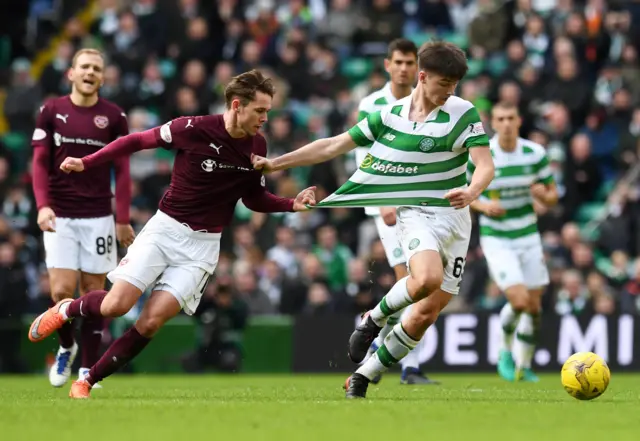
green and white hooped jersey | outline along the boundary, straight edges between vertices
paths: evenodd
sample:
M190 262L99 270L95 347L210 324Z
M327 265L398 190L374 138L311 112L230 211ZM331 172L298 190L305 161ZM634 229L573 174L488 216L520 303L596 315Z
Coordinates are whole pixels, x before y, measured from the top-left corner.
M387 82L384 87L368 95L361 100L358 109L358 121L362 120L370 114L381 110L386 106L397 101L396 97L392 94L391 87L391 83ZM356 163L359 167L369 151L369 146L364 147L357 147L355 150L355 157ZM373 216L381 215L378 207L365 207L365 214Z
M529 246L540 242L540 238L537 226L537 217L534 210L530 186L536 183L548 184L553 183L553 178L546 154L545 148L538 144L522 138L518 138L517 146L514 152L506 152L499 147L497 135L490 140L490 145L495 167L495 177L488 187L482 194L478 200L482 201L497 200L506 211L504 216L495 218L480 214L479 219L481 236L509 240L515 245ZM469 179L475 168L470 158L468 170Z
M449 201L443 197L449 190L467 187L466 174L469 148L490 145L477 110L470 102L454 96L448 99L444 105L433 110L424 122L413 122L408 119L412 99L411 95L387 106L382 111L372 113L348 131L357 146L371 146L367 155L354 175L334 193L319 203L318 207L344 206L353 207L376 206L416 206L452 210Z

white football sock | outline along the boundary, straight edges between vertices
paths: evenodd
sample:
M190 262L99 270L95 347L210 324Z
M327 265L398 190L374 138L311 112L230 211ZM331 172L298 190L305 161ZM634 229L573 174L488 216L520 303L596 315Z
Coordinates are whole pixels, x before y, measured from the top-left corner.
M510 303L506 303L500 312L500 319L502 327L503 334L503 338L502 345L501 349L511 352L512 350L514 334L520 318L520 314L515 312L512 307Z
M370 316L377 325L382 327L386 324L388 317L401 310L414 302L407 290L407 281L410 276L407 276L397 282L372 311Z
M419 343L412 339L403 329L401 323L398 323L385 339L384 343L373 356L356 371L371 380L376 376L383 372L403 358Z
M537 329L539 322L539 316L535 317L527 313L523 313L519 321L516 334L517 341L516 350L517 348L516 364L518 368L531 368L531 365L535 350L536 337L537 333Z

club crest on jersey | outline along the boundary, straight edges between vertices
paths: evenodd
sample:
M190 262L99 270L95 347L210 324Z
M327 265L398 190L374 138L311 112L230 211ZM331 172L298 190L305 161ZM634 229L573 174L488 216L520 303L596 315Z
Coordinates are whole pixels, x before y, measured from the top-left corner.
M262 176L261 177L261 186L265 187L266 185L266 180L264 175Z
M426 137L420 141L419 146L420 150L424 152L428 152L432 150L435 146L435 142L432 138Z
M96 115L93 120L95 125L100 129L102 129L106 128L109 124L109 120L106 116L100 115Z
M201 168L206 172L210 172L214 171L217 167L217 162L211 159L205 159L201 164Z

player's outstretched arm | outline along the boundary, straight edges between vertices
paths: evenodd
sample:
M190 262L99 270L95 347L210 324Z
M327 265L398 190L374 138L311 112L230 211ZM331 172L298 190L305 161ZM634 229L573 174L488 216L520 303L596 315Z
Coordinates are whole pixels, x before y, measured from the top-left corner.
M261 170L266 173L301 166L306 166L324 162L347 152L355 148L356 144L349 133L346 132L334 137L321 139L315 141L289 153L271 160L257 155L252 156L252 161L254 169Z
M153 129L142 132L135 133L119 138L93 154L80 158L66 158L61 164L60 168L64 173L77 172L81 172L88 168L113 161L121 157L130 155L138 151L158 147L158 142L156 136L157 129Z

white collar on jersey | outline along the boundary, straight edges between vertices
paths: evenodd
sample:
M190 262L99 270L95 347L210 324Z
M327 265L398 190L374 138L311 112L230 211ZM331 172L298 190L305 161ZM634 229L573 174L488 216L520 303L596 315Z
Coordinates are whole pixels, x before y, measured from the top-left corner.
M522 137L518 137L517 142L516 149L512 152L507 152L502 149L499 143L497 134L494 134L492 138L490 140L490 146L499 149L500 152L508 154L521 152L520 151L522 150L523 144L524 139Z
M415 88L410 95L402 99L397 101L397 104L402 105L402 109L400 113L400 117L407 119L409 119L409 115L411 106L412 98L415 92ZM438 106L431 111L427 116L423 122L427 122L433 120L435 120L442 106Z

